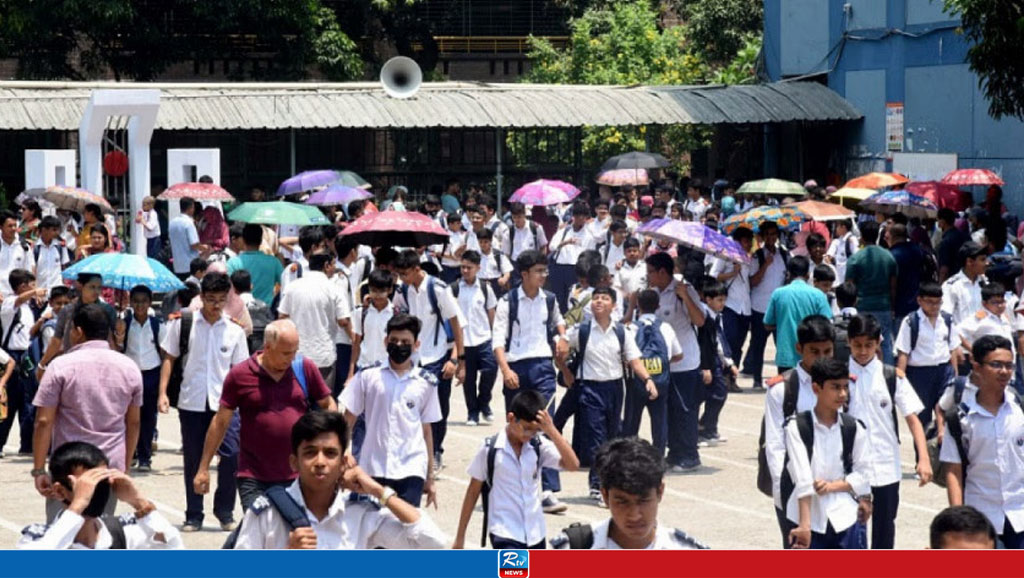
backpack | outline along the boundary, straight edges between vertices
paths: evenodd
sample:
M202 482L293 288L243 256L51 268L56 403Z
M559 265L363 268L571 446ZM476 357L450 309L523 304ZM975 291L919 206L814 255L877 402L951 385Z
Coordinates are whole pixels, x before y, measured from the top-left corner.
M910 348L912 352L917 346L920 331L920 324L924 321L920 314L920 310L916 310L908 316L908 320L910 332ZM946 327L950 337L952 337L953 319L951 314L941 310L940 316Z
M320 408L311 397L308 389L307 380L304 364L304 356L300 353L295 356L291 365L291 368L302 390L307 406L307 412L314 411Z
M49 344L43 342L43 335L46 329L51 328L55 329L57 322L56 318L45 321L39 331L32 339L26 356L22 358L22 364L23 372L26 367L31 367L29 374L23 374L27 377L33 377L35 374L35 370L41 360L46 347Z
M265 302L254 298L247 306L252 326L252 332L247 338L248 345L250 353L254 353L259 350L263 349L265 329L275 319L269 307Z
M63 239L57 238L55 240L58 246L58 253L61 264L65 261L71 261L71 259L67 249L66 243ZM34 258L34 262L38 263L43 246L41 241L31 248Z
M487 447L486 466L486 479L482 485L481 490L483 518L483 528L481 536L481 547L486 547L486 541L488 534L489 502L489 494L493 484L493 480L496 455L499 449L495 446L498 433L485 438L485 446ZM541 441L539 437L535 436L528 442L534 450L537 456L537 468L534 474L535 479L539 476L540 470L540 451Z
M562 316L567 328L577 325L583 321L585 308L587 307L592 299L592 292L587 294L584 298L580 300Z
M639 327L636 337L636 343L641 353L641 361L649 375L659 389L667 387L670 381L670 374L669 370L670 362L668 346L661 332L662 320L655 318L652 323L638 322Z
M427 291L429 304L436 320L437 325L435 330L434 341L434 345L437 345L441 328L443 327L447 343L454 343L454 334L449 320L442 318L442 314L439 307L437 296L437 285L440 284L442 290L448 288L447 284L444 283L432 276L427 276ZM406 310L409 310L409 284L402 284L401 291Z
M272 486L266 490L263 496L274 509L281 515L289 531L302 527L310 527L310 523L303 509L286 491L283 486ZM234 549L242 526L240 523L229 535L221 549ZM257 514L268 505L258 506L260 500L258 497L251 507Z
M193 326L193 318L194 314L191 310L183 309L180 313L179 355L174 362L168 384L167 393L171 406L177 407L183 377L184 367L188 353L190 337Z
M850 357L850 350L848 333L848 329L850 318L842 316L833 320L833 325L835 334L833 358L848 364Z
M592 548L594 539L593 530L591 525L577 522L561 530L568 540L569 549L584 549L588 550ZM675 528L674 537L678 542L691 545L696 549L709 549L709 547L701 542L693 538L681 530Z
M115 515L102 515L100 520L110 534L112 539L109 550L122 550L127 549L127 541L124 529L124 524L121 518Z
M3 335L3 339L0 345L4 351L10 351L9 347L9 343L14 331L14 329L21 325L22 310L22 306L16 306L14 314L9 327L5 327L0 324L0 331ZM36 310L34 306L30 305L33 315L33 324L38 318L41 312Z
M582 366L586 351L587 346L594 321L592 320L580 325L578 338L579 342L577 350L571 355L567 362L568 368L577 381L582 380ZM613 322L613 327L620 346L620 356L624 358L625 348L625 328L620 322ZM559 383L562 384L562 375L560 374L558 378Z
M149 323L153 336L153 342L159 350L160 344L159 336L160 326L160 320L155 316L149 316ZM124 342L122 345L121 352L125 353L127 349L128 339L128 333L130 330L133 317L133 312L130 310L126 310L123 319L126 325Z
M853 446L856 435L857 420L848 414L840 412L839 416L842 441L842 462L845 475L849 475L853 469L853 461L852 456ZM807 452L809 463L813 454L814 429L811 411L805 411L787 419L787 421L795 419L800 437ZM783 507L785 509L794 489L794 483L789 473L787 465L791 459L787 451L782 471L780 489Z
M532 221L528 221L529 229L534 241L534 250L540 250L541 246L538 233L538 225ZM517 227L513 225L509 227L509 241L508 254L510 258L514 249L514 241L517 230Z
M508 302L508 326L505 344L505 350L507 355L510 349L512 339L513 325L519 321L518 316L519 299L518 298L518 291L514 290L502 297ZM554 315L556 304L556 298L553 292L542 290L545 298L547 313L547 338L549 343L552 342L557 331L557 327L554 322Z
M953 387L953 406L950 411L944 414L947 424L950 424L950 433L954 436L954 428L959 451L961 449L959 439L963 435L959 417L958 407L962 401L963 394L968 383L968 376L956 376L946 384L946 389ZM946 482L940 457L941 446L938 441L936 424L933 422L929 428L927 445L928 453L933 473L933 483L941 487L946 487ZM959 452L962 466L966 463L966 451ZM962 468L962 473L966 477L966 467ZM952 425L950 420L955 420L956 424Z
M777 245L777 250L783 261L784 266L787 266L790 258L789 251L781 245ZM759 264L759 271L764 265L766 258L764 249L763 247L755 251L755 256Z
M765 446L766 440L766 422L764 416L762 419L759 439L757 460L758 464L757 473L757 487L765 495L773 498L773 484L767 462L767 455ZM793 369L784 376L784 397L782 406L784 419L788 418L796 413L797 403L799 392L799 376L797 370Z

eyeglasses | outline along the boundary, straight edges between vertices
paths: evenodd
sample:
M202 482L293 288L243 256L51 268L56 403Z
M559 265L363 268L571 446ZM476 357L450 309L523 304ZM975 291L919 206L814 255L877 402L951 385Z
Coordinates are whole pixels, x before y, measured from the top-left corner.
M998 371L1002 371L1013 372L1015 367L1013 362L1001 362L991 361L989 362L984 362L983 364L993 370Z

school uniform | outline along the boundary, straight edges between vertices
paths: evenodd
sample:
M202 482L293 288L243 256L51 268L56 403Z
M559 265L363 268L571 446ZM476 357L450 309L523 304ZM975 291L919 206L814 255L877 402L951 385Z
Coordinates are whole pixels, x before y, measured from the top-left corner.
M652 542L647 546L646 550L682 550L709 549L706 545L680 530L671 528L658 522ZM592 542L589 549L596 550L618 550L623 549L608 535L612 519L609 518L591 526ZM570 542L568 536L563 532L551 540L552 549L570 549Z
M965 473L963 504L975 507L992 523L1007 549L1024 549L1024 485L1020 482L1024 474L1024 414L1013 394L1007 390L1002 404L994 415L977 403L977 390L965 389L959 410L963 444L969 461ZM940 462L956 464L963 463L947 423L940 452Z
M901 323L895 343L897 351L908 355L906 374L908 380L925 408L917 415L926 431L932 420L932 411L948 381L953 378L954 372L951 362L951 355L960 345L958 337L959 331L955 323L948 324L942 315L938 315L933 323L922 311L918 310L918 339L915 347L911 348L911 336L914 314L906 316Z
M980 308L975 314L958 325L960 337L972 345L978 339L984 336L995 335L1003 337L1010 341L1012 350L1016 356L1016 345L1014 337L1014 326L1008 317L997 316L985 308Z
M15 361L15 370L7 382L8 406L8 416L0 425L0 447L5 445L17 414L20 438L19 453L31 455L36 409L33 403L38 385L34 375L23 375L19 368L32 343L31 329L40 312L36 311L32 298L16 307L16 296L10 295L0 305L0 347Z
M734 365L738 366L742 357L742 348L750 328L752 311L751 306L751 294L749 280L751 272L751 264L736 264L723 259L716 259L711 267L709 275L716 278L724 273L739 270L739 274L728 281L728 291L726 301L726 306L722 313L726 339L730 352L730 356Z
M871 549L893 549L895 537L895 520L898 512L899 498L899 484L902 477L900 458L900 442L894 417L903 418L912 414L918 414L926 409L906 378L897 372L894 396L890 396L884 373L884 365L876 358L863 367L851 357L849 364L851 374L855 379L850 380L849 414L862 422L866 427L869 442L866 453L867 465L866 469L873 499Z
M622 430L623 437L636 436L639 432L644 408L647 408L651 429L651 442L661 455L664 455L667 446L668 428L668 418L667 414L669 391L672 382L658 387L658 397L650 401L645 385L637 381L626 388L624 416ZM665 357L670 360L684 352L673 328L667 323L660 323L660 332L666 346ZM652 325L657 321L656 314L641 314L635 324L637 329L634 333L634 340L640 332L640 327Z
M50 525L33 524L23 529L16 548L20 550L110 550L114 544L114 538L104 521L98 518L87 519L77 513L64 509ZM124 549L135 550L184 549L184 544L177 528L170 524L159 511L154 510L139 519L133 514L124 514L118 517L116 523L120 525L124 535ZM75 537L87 523L95 524L97 533L95 544L91 547L75 542Z
M342 392L338 402L354 415L364 414L367 427L359 458L360 467L380 483L396 490L401 498L416 507L420 506L424 484L427 476L428 457L422 425L435 423L443 419L434 375L423 368L413 368L401 374L392 369L388 361L379 365L359 372Z
M36 267L36 286L41 288L50 289L54 287L63 285L62 271L70 262L70 253L64 242L56 238L48 245L41 240L37 241L33 249L33 255Z
M538 473L545 469L559 471L561 458L555 444L544 436L537 436L538 443L523 443L518 456L508 439L505 427L501 428L494 437L493 446L496 450L489 493L486 531L494 549L545 549L546 526L542 503L541 486ZM488 454L492 446L485 441L479 448L467 469L467 473L471 478L485 483L488 478Z
M152 459L152 444L157 427L159 388L161 365L160 341L165 329L163 323L158 319L148 317L140 323L130 311L126 323L123 352L136 363L142 373L143 383L143 399L138 442L136 452L139 465L150 466ZM156 323L157 330L155 336L151 323Z
M505 294L505 290L499 285L498 280L505 275L513 272L513 265L506 255L495 248L492 240L492 248L491 252L486 254L481 251L481 260L480 269L477 275L477 279L482 279L490 285L496 297L499 298Z
M352 343L349 332L335 323L331 325L336 358L334 376L334 382L326 384L331 388L333 398L338 395L346 382L351 361L352 349ZM340 301L342 301L346 311L352 311L352 296L351 280L349 275L352 271L338 270L334 276L329 279L330 283L335 287ZM350 329L354 323L350 317Z
M354 334L361 336L360 347L360 355L356 362L356 371L370 367L378 363L386 363L388 358L385 343L387 322L393 317L395 310L393 304L389 303L379 311L372 303L365 307L360 306L355 309L352 316Z
M733 363L724 327L724 316L703 304L706 318L705 325L698 330L701 347L702 369L706 364L712 374L712 382L703 389L703 400L704 410L699 420L699 437L710 442L719 439L718 426L719 417L728 396L728 385L725 375Z
M955 323L962 324L982 308L981 287L987 283L987 278L983 275L978 276L973 282L961 271L945 281L942 286L943 293L941 310L952 315Z
M461 274L460 268L461 262L461 258L455 257L455 252L461 248L475 249L467 244L473 235L465 230L458 231L450 231L447 243L443 245L441 250L437 251L441 256L441 272L440 279L446 283L451 284L457 280Z
M793 524L799 524L799 498L811 497L810 528L812 532L811 549L838 549L848 529L857 521L858 503L854 496L866 495L870 489L868 472L869 458L867 453L868 435L863 425L857 422L852 451L852 473L845 473L842 457L843 449L840 418L830 426L822 425L814 411L810 409L813 431L813 455L809 460L806 448L799 432L796 419L789 419L785 427L785 449L788 460L787 469L795 487L786 504L786 518ZM853 492L834 492L818 495L813 488L814 480L845 480L852 486Z
M528 220L523 228L519 228L514 224L507 226L507 232L502 237L500 245L505 253L509 256L510 260L514 262L523 251L530 250L537 250L539 251L548 246L548 242L543 227Z
M503 240L507 239L509 232L509 226L495 214L483 225L493 233L492 238L492 250L496 252L506 253L510 250L503 245Z
M619 290L624 294L628 296L632 295L646 288L647 286L647 275L646 264L641 258L634 265L630 265L628 261L624 261L622 265L615 274L615 288Z
M564 227L554 234L551 242L552 256L548 281L548 288L557 296L559 307L566 308L569 291L576 279L575 272L575 267L580 255L583 251L596 248L596 240L585 227L575 230L571 224ZM563 245L563 243L572 239L576 242Z
M468 323L463 327L463 338L466 351L465 379L463 383L463 390L470 422L479 422L481 415L488 417L493 415L490 405L493 385L497 374L497 364L493 354L491 324L488 312L496 309L497 301L493 292L484 280L478 279L472 284L468 284L461 278L458 282L458 304Z
M658 318L672 327L683 350L683 358L671 364L671 385L668 402L668 464L689 469L701 465L698 450L698 414L699 387L703 387L700 369L700 353L695 326L690 318L688 310L682 299L676 295L676 286L683 282L675 277L659 294ZM699 295L691 285L686 284L690 299L695 303L700 303Z
M580 463L584 466L592 466L598 449L605 442L619 436L620 422L624 393L623 380L626 376L623 365L640 358L640 352L636 344L634 330L622 327L624 339L620 346L615 321L610 321L605 329L595 321L588 321L589 335L576 377L579 381L572 386L579 391L578 418L575 423L574 439L578 440ZM569 348L580 352L582 324L569 330ZM590 488L595 491L599 486L596 468L591 468L589 475Z
M858 250L859 242L854 234L849 231L841 237L833 239L826 254L831 257L835 265L836 277L835 286L842 284L845 280L847 260Z
M609 271L613 272L617 271L620 262L624 262L625 258L624 248L625 240L621 243L616 245L613 239L608 239L599 249L602 256L602 264L606 266Z
M32 272L35 266L34 256L28 242L15 237L14 241L9 244L0 238L0 297L7 299L13 295L13 289L9 283L9 274L16 269L22 269Z
M777 244L771 264L760 265L756 270L752 265L750 272L750 278L759 273L762 266L766 269L760 284L751 287L751 336L749 346L744 364L744 373L752 375L755 387L761 386L764 361L764 353L770 331L764 326L764 319L773 292L784 284L786 275L786 265L788 258L786 251ZM766 250L762 248L758 250L762 253Z

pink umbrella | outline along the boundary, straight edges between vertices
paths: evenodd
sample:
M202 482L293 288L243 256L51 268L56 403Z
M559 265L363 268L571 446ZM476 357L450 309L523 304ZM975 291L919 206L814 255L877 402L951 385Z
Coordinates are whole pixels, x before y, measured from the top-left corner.
M601 172L596 179L596 183L611 186L619 186L632 185L637 186L649 184L649 175L645 169L615 169Z
M187 182L173 185L167 189L157 197L160 200L165 200L180 199L188 197L198 201L233 201L234 197L227 191L221 187L212 183Z
M561 181L540 179L526 184L514 192L508 201L537 206L545 206L566 203L578 196L580 191L572 185Z
M989 185L1003 185L1004 181L996 174L992 171L987 169L959 169L950 172L942 178L941 182L946 184L958 186Z
M969 205L969 197L955 186L938 181L916 181L907 184L903 189L914 194L927 198L936 204L940 209L948 207L954 210L959 211L966 209Z
M365 214L344 228L340 235L351 238L357 243L372 246L388 246L417 247L445 243L450 235L435 221L422 213L402 211L384 211Z

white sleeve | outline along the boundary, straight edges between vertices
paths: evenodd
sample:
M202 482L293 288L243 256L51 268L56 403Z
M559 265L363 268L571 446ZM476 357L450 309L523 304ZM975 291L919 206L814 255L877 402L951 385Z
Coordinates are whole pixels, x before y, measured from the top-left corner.
M961 459L956 444L951 435L947 423L944 428L943 440L951 443L943 443L940 450L940 462L944 463L961 464Z
M442 420L442 414L439 399L438 388L435 386L428 386L420 414L421 423L430 424L438 422Z
M626 334L626 338L624 341L624 349L623 356L626 361L632 361L641 358L641 353L636 343L636 331L631 327L626 327L625 330Z
M498 301L492 333L492 349L505 349L509 323L509 310L508 299L504 298ZM516 289L507 295L511 298L516 296Z
M65 510L53 523L45 529L45 533L40 538L34 538L28 531L24 531L17 545L17 549L38 550L53 550L68 549L74 542L75 538L85 522L84 518L77 513Z
M348 293L341 286L334 284L331 285L332 298L334 309L335 318L339 320L345 319L349 319L351 315L349 301L345 294Z
M177 528L173 526L158 511L154 511L137 520L135 524L131 524L124 527L127 549L145 550L166 549L184 549L184 544Z
M911 353L910 348L911 341L910 336L910 324L912 319L910 315L908 315L903 320L899 327L895 343L896 348L898 353L904 353L909 355Z
M536 249L539 250L548 245L548 242L544 228L537 224L537 239L541 245Z
M561 457L554 443L548 438L541 436L541 441L539 447L540 451L538 457L540 467L561 470Z
M870 468L869 454L867 449L868 439L868 433L864 426L857 422L856 433L852 450L853 471L844 478L851 485L854 496L861 496L869 494L871 490L869 474Z
M941 311L954 315L956 310L956 292L952 284L948 283L944 283L942 286L942 290L943 294L942 298Z
M796 419L792 419L786 425L783 432L785 446L783 460L788 456L789 460L786 467L794 484L793 497L797 499L815 494L813 486L814 476L804 443L799 433ZM786 509L788 505L784 504L782 509Z
M364 380L366 375L366 371L359 371L353 378L350 383L345 386L339 396L339 402L346 410L357 416L363 413L365 406Z
M294 286L290 290L287 286L282 293L278 308L279 313L291 317L293 314L291 308L294 291ZM285 281L284 276L287 275L288 270L287 267L282 275L281 284L284 286L290 284Z
M242 520L234 549L239 550L257 550L268 549L265 538L267 534L265 526L266 519L270 516L261 516L250 509L245 512Z
M486 461L489 447L486 443L482 443L472 461L466 470L468 475L472 478L482 482L485 481L487 470Z
M362 535L366 536L365 548L404 549L446 549L451 541L428 515L425 509L420 510L420 519L413 523L405 525L387 509L368 511L363 517L360 527ZM371 504L361 503L347 505L348 508L372 508Z
M2 349L0 349L0 366L6 366L8 362L12 359L8 353Z
M363 335L363 329L362 325L363 313L364 310L362 306L359 306L354 309L352 313L352 323L353 333L356 335Z
M765 427L765 447L768 467L774 483L780 481L785 455L785 443L783 439L783 424L784 420L782 404L782 393L785 387L784 381L770 388L765 396L765 411L764 415Z
M436 291L437 295L438 305L442 318L448 320L453 318L457 318L460 324L464 327L468 324L460 308L450 288L451 287L447 287L442 290Z
M670 359L683 354L683 349L676 333L668 323L663 323L661 326L661 331L666 343L668 350L668 356Z
M161 348L169 355L176 358L180 356L180 349L181 319L177 318L170 321L164 324L166 328L161 343Z
M895 398L894 402L902 415L906 417L912 414L916 414L924 410L924 406L919 397L908 381L905 377L897 377L896 385Z

